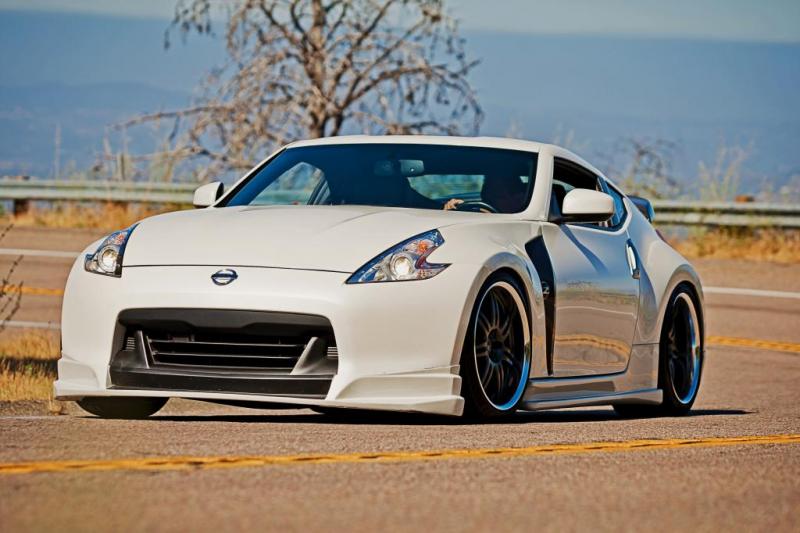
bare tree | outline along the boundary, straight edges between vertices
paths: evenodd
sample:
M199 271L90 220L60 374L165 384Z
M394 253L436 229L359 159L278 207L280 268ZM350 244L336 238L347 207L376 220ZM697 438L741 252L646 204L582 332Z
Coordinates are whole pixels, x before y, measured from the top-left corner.
M224 171L246 169L276 146L298 139L331 136L347 133L430 133L453 134L476 131L483 116L476 95L466 78L476 63L468 59L455 21L444 12L443 0L245 0L228 5L225 21L225 41L229 61L207 78L202 97L185 109L156 113L134 119L124 125L172 120L169 152L176 160L203 158L199 179ZM171 27L166 34L165 45L169 47L171 35L212 34L217 12L211 0L179 0Z
M698 167L699 187L700 197L705 200L716 201L733 201L737 195L741 181L742 166L752 151L752 143L748 147L720 145L714 163L710 166L701 160Z

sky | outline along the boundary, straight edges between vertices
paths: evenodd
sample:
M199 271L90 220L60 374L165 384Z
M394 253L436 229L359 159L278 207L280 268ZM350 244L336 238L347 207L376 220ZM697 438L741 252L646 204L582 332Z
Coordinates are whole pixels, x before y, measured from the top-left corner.
M757 42L800 42L800 0L524 0L450 0L446 3L465 29L501 31L539 34L543 33L601 35L622 35L677 38L691 38ZM115 15L142 18L171 18L175 2L163 0L0 0L0 9L55 11Z
M746 147L750 152L744 168L751 189L758 190L763 178L777 189L790 179L800 188L800 78L800 0L657 0L561 0L557 2L530 0L444 0L461 22L470 58L481 60L469 78L486 113L481 135L508 135L566 144L599 166L619 155L626 139L667 140L675 147L672 157L676 175L692 180L701 160L712 166L720 147ZM176 0L0 0L0 172L50 176L54 171L54 138L58 134L62 169L74 160L76 168L88 168L101 150L108 127L143 113L184 107L191 101L195 88L213 66L225 63L225 52L220 39L195 36L165 51L163 41ZM132 151L151 150L160 137L147 129L131 140Z

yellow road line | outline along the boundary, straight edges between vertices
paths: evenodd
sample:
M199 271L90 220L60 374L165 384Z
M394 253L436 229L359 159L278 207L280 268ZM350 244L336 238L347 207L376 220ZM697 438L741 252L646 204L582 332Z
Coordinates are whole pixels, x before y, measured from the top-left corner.
M19 293L31 295L58 296L63 296L64 292L64 289L43 288L12 285L7 285L2 287L2 290L7 293Z
M571 444L554 444L517 448L457 449L433 451L407 451L339 454L316 454L281 456L195 456L137 458L114 460L46 461L19 463L0 463L0 475L24 474L50 472L88 472L129 470L162 471L302 465L344 463L410 462L458 459L476 459L586 454L591 453L626 452L653 450L699 448L748 445L785 444L800 444L800 434L701 438L697 439L637 440L619 442L602 442Z
M706 340L706 344L710 346L718 346L741 347L757 348L767 350L782 351L794 353L800 353L800 344L796 343L783 342L763 340L729 337L710 336Z

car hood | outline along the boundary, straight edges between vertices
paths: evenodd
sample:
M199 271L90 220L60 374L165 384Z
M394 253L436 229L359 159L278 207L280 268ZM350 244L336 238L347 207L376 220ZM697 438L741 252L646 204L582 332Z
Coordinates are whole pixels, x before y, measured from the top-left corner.
M177 265L254 266L352 272L386 249L417 234L463 221L474 221L483 214L426 210L357 206L261 206L217 208L176 212L158 216L142 221L133 232L126 247L123 262L125 266Z

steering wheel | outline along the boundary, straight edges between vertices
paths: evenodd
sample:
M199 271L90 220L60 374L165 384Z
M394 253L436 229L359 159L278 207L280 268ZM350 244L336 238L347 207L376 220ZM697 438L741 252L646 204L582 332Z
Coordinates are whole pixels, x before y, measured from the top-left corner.
M466 200L456 206L454 210L462 211L479 212L482 210L487 211L491 213L500 213L496 208L485 202L477 200Z

